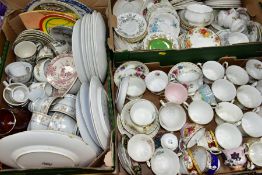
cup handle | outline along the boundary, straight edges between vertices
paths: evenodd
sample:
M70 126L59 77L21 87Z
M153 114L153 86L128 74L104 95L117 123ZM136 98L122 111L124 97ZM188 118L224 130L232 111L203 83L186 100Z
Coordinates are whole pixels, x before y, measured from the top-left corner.
M243 121L239 121L233 124L236 126L240 126L242 122Z
M254 87L257 86L258 81L256 81L250 85Z
M8 87L9 85L10 84L6 81L4 81L2 82L5 87Z
M229 102L233 104L235 101L235 99L234 99Z
M200 67L202 69L203 68L203 64L201 63L197 63L196 65Z
M247 164L247 169L250 170L251 170L255 169L255 165L250 161L248 161Z
M224 62L223 64L222 62L222 66L226 68L227 70L228 66L228 62Z
M163 106L166 106L166 103L162 100L160 100L160 104Z
M147 165L150 169L151 165L151 164L149 160L147 161L146 162Z
M252 112L259 112L260 111L260 107L257 107L253 109Z
M183 102L183 104L182 104L185 109L188 110L188 108L189 104L187 102Z

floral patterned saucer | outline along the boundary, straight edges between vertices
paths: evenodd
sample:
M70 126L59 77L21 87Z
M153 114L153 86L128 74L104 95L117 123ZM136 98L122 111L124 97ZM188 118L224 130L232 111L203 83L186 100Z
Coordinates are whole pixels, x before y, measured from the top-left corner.
M117 26L115 29L116 33L123 38L129 42L136 42L142 39L143 39L147 32L146 33L147 27L147 23L143 16L140 15L135 13L126 13L119 15L117 18Z
M209 29L205 28L201 28L197 27L188 31L188 32L185 37L185 48L191 48L208 47L219 46L221 45L221 41L219 36Z
M148 28L148 33L163 32L167 34L171 35L175 37L179 37L178 36L180 32L180 21L173 15L169 13L154 13L154 15L150 17Z
M148 67L144 64L140 62L136 61L128 61L118 67L114 74L114 81L117 87L118 86L119 86L121 79L128 76L134 76L139 77L143 79L145 78L145 77L149 72L149 71Z
M77 74L75 68L74 62L72 54L63 54L56 57L52 60L48 66L46 74L47 80L54 88L61 90L63 89L66 90L71 87L71 86L75 81L76 77L77 79Z
M144 40L144 49L154 50L155 49L164 50L175 49L179 49L179 47L178 40L170 35L166 34L162 32L158 32L156 33L152 33L148 35L147 36Z

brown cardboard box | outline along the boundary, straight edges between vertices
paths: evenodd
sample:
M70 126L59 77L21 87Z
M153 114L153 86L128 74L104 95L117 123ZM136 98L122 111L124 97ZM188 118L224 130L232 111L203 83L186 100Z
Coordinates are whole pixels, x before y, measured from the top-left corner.
M110 148L99 155L90 165L90 167L72 168L41 169L23 170L11 169L0 164L0 174L113 174L117 173L116 155L115 148L115 133L113 129L111 136L110 143ZM30 0L6 0L8 1L3 1L8 7L10 9L10 13L6 17L0 34L0 38L1 70L1 81L5 80L6 76L3 72L4 66L14 61L15 61L15 56L12 50L12 43L16 38L19 33L25 29L25 28L18 15ZM88 5L87 6L100 12L105 16L106 11L107 7L107 0L100 0L96 1L92 0L82 0L81 2ZM10 108L3 99L2 95L4 87L0 82L0 108ZM111 92L110 72L109 75L104 86L109 92L110 97ZM107 152L109 156L109 162L111 162L112 166L105 166L104 160ZM112 109L111 110L112 117L114 120ZM29 119L31 114L27 114ZM111 61L108 66L111 67ZM112 100L109 101L112 102Z
M240 170L234 170L224 165L224 161L221 156L219 156L221 168L219 170L216 174L230 175L233 174L261 174L262 172L262 168L258 168L254 170L250 170L250 171L244 169ZM163 100L163 96L156 95L147 90L146 91L141 98L149 100L155 104L158 109L159 109L161 105L159 100ZM245 66L247 59L237 59L234 57L223 57L225 58L221 58L219 62L221 63L228 62L228 65L238 65L242 67L246 67ZM148 63L146 64L148 67L150 71L157 70L161 70L167 73L169 72L173 65L165 66L161 66L159 63L155 62L151 62L153 63ZM154 174L150 168L148 167L146 163L142 163L141 166L141 174L144 175L149 175ZM207 130L211 130L214 132L217 125L214 120L210 123L204 126ZM162 128L161 127L156 137L159 135L160 136L164 133L168 133L168 131L166 131ZM127 174L124 169L120 166L119 174L122 175L127 175ZM121 135L119 131L117 130L118 143L120 140L121 142ZM177 131L173 133L179 138L180 138L180 133L181 132ZM117 88L114 84L113 90L116 94ZM113 72L115 72L117 68L117 66L113 67ZM191 123L190 122L189 117L187 115L187 122ZM243 142L244 144L245 140L249 139L249 137L245 137ZM259 60L262 61L262 57L259 58ZM127 103L127 99L126 101L125 105Z
M116 52L114 45L114 29L117 25L117 21L115 16L113 15L112 10L116 0L109 0L108 3L108 16L109 32L108 45L111 50L112 58L115 62L121 62L135 60L145 62L159 62L162 64L172 64L176 62L185 61L190 61L194 59L211 60L217 60L222 57L227 56L247 57L252 56L262 56L262 42L258 42L246 43L228 46L213 47L199 48L186 49L176 50L146 50L130 51ZM242 5L248 9L248 13L252 16L252 20L262 23L262 0L242 0Z

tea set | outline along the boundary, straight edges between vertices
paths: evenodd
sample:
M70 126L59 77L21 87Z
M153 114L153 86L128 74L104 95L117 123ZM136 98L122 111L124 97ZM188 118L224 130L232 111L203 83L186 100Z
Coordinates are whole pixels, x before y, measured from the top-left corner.
M5 67L6 80L3 81L4 88L3 93L3 98L7 105L7 108L0 109L1 120L0 135L0 162L12 168L22 169L47 168L86 167L104 151L108 149L111 127L109 121L108 100L108 96L103 84L106 78L107 66L105 40L105 33L106 31L104 21L100 13L92 10L84 4L74 0L66 1L68 0L51 1L47 0L34 0L27 5L27 11L22 14L31 15L39 11L44 14L37 28L29 28L30 24L24 24L27 28L18 35L12 46L13 51L16 61L9 64ZM28 114L26 119L21 118L14 110L21 111L26 110ZM86 69L80 70L79 63L83 66L88 65L81 62L85 60L92 64ZM80 37L88 42L88 47L80 41ZM96 61L103 63L98 70L98 65ZM83 54L78 51L82 47ZM88 54L88 58L83 53ZM90 41L89 37L93 37ZM20 126L20 130L16 129Z
M260 111L262 100L262 95L259 89L261 70L261 60L255 58L251 58L246 61L244 67L226 62L209 61L197 64L186 62L181 62L173 66L170 70L164 69L155 69L148 68L146 64L136 61L128 61L119 66L114 72L114 82L117 89L117 97L115 102L118 111L117 122L118 129L125 141L127 146L121 144L121 162L123 168L129 173L134 174L134 167L140 167L144 162L156 174L200 174L204 173L211 174L215 174L223 164L235 170L253 169L262 165L257 161L261 156L259 152L262 148L259 140L262 136L262 132L261 128L262 120ZM247 145L253 144L244 138L254 138L256 147L252 146L252 151ZM255 151L256 158L250 158L249 154L253 151ZM128 94L128 91L137 92L135 95ZM223 155L223 162L219 157ZM172 166L169 162L173 162Z
M114 42L116 51L122 51L126 50L130 51L137 50L175 50L192 48L224 46L242 43L255 42L261 41L261 34L262 28L261 24L251 20L249 14L247 13L247 9L241 7L241 1L218 1L208 0L201 2L192 0L184 1L177 0L169 1L165 0L157 1L150 0L146 1L136 0L132 1L122 0L117 0L113 7L113 13L117 19L117 26L115 27Z

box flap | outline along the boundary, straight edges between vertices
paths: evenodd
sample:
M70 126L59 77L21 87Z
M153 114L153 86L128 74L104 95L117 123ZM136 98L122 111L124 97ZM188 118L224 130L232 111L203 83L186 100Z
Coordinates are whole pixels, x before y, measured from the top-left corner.
M25 6L26 8L26 5L32 0L1 0L1 2L3 2L8 8L9 9L13 10L24 9ZM106 0L78 0L81 2L85 4L89 7L107 7L107 5L108 1Z
M248 12L257 22L262 23L262 0L244 0L243 3L246 8L247 8Z

